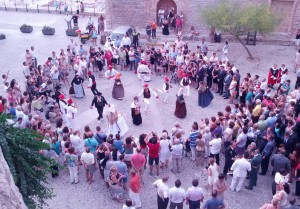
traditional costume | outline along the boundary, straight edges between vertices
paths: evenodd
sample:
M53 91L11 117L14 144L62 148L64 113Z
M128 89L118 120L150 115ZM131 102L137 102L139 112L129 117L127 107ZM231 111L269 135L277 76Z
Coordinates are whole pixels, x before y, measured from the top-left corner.
M75 97L78 98L83 98L85 95L84 90L82 84L84 81L85 80L78 75L80 74L76 74L74 79L72 80L71 85L73 85L74 90L75 94Z
M91 71L89 71L88 74L89 79L89 83L88 88L91 88L91 90L95 97L97 95L98 91L96 87L96 80L94 75L93 75Z
M119 73L117 73L115 77L115 81L112 92L112 96L115 100L116 99L122 100L124 97L124 88L121 82L120 78L121 74Z
M187 97L190 96L190 87L191 81L188 76L188 74L185 74L185 77L181 80L180 85L182 88L183 86L183 91L186 91L186 95Z
M138 102L138 97L135 97L133 102L131 104L131 112L133 123L133 124L138 126L138 125L142 124L142 120L140 108L140 104Z
M94 105L95 106L98 112L98 118L96 119L101 120L103 117L103 110L105 106L106 105L108 104L104 97L103 98L102 93L98 92L96 97L94 97L93 101L92 99L91 109Z
M150 75L151 75L151 71L147 65L146 61L142 60L137 69L137 74L140 81L141 81L142 77L144 81L145 82L149 82L151 80Z
M165 80L165 82L164 82L162 90L158 89L159 92L165 95L164 102L165 104L169 95L169 90L171 86L169 80L169 79L166 75Z
M66 117L66 125L71 128L73 129L75 126L75 115L77 112L77 108L74 106L73 101L70 97L67 101L68 104L66 108L67 112Z
M203 108L207 107L210 104L214 97L210 90L206 87L206 85L200 83L198 90L198 105L202 107Z
M268 80L268 86L269 86L273 87L277 82L277 76L278 70L276 66L273 67L269 69Z
M144 84L144 89L142 89L138 95L138 98L142 93L144 98L143 100L145 104L145 111L147 111L148 106L150 103L149 99L151 98L151 93L155 95L158 99L158 97L157 93L150 88L149 89L149 85L148 84Z
M107 67L110 69L105 72L105 76L109 81L110 79L110 88L112 89L114 82L115 77L118 72L117 70L113 69L114 68L110 65Z
M185 118L187 113L186 106L184 99L183 92L183 87L180 87L180 88L177 94L176 106L174 115L179 118Z
M107 116L108 124L108 128L107 135L112 134L115 136L116 134L120 134L121 138L128 130L128 127L123 116L124 115L118 114L118 113L115 108L114 105L110 105L109 112Z

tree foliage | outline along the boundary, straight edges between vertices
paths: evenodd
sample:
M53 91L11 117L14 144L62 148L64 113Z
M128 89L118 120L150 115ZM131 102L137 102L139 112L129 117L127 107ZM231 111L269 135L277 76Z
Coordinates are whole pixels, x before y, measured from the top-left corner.
M51 159L45 157L38 152L41 150L46 149L50 146L36 139L41 138L37 132L29 129L21 129L15 128L6 124L6 115L0 115L0 145L3 151L4 157L8 164L16 185L19 189L23 197L25 203L28 207L33 209L38 208L42 208L43 205L47 203L44 201L49 198L53 197L52 189L46 187L48 174L52 171L51 170L49 165L53 163Z
M246 34L250 31L256 31L262 34L274 31L275 23L275 17L271 12L270 7L266 4L239 4L230 2L226 0L223 0L219 3L208 7L202 12L204 21L210 26L219 29L232 35L238 39L242 43L244 47L248 50L239 37ZM250 57L252 57L250 52Z

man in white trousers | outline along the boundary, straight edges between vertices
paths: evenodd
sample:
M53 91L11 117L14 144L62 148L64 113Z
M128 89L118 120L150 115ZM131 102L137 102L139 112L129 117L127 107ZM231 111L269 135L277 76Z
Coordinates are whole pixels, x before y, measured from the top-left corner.
M151 70L149 68L146 63L146 61L142 60L137 69L137 75L140 81L141 81L143 77L144 82L145 80L145 76L149 76L151 74Z
M148 84L144 84L144 89L142 89L138 95L138 97L143 94L144 99L143 100L145 104L145 112L147 112L148 106L150 103L149 99L151 98L151 94L155 95L157 99L158 97L157 93L150 88L149 89L149 85Z
M110 85L111 92L115 81L115 77L118 72L118 71L113 68L111 64L110 66L109 64L108 69L105 73L105 77L110 81L109 87Z
M167 103L167 99L169 95L169 90L171 87L169 80L169 79L166 75L165 77L162 90L158 89L159 92L165 95L165 97L163 101L165 103Z
M190 95L190 87L191 81L188 76L188 74L185 74L185 77L181 80L180 85L181 86L183 87L184 95L185 96L189 97Z
M140 182L140 177L138 173L134 170L131 171L130 187L129 196L131 199L135 208L141 208L140 191L141 187Z
M239 159L236 159L232 166L231 165L231 170L233 170L233 177L230 188L233 191L239 192L243 186L243 184L247 175L247 171L251 171L251 164L248 160L249 156L248 152L245 152L243 157Z

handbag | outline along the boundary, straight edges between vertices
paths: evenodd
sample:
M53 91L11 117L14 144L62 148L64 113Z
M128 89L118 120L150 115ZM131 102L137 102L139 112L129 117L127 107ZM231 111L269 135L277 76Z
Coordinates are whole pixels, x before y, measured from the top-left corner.
M72 84L69 89L69 93L70 95L75 94L74 88Z

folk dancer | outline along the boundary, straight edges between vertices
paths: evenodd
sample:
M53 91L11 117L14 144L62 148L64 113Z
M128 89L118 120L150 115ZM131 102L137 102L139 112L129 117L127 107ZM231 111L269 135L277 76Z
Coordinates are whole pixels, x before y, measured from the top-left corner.
M118 72L118 71L113 68L111 64L110 66L109 64L108 69L105 73L105 77L110 81L109 87L110 85L111 92L115 81L115 77Z
M142 89L138 95L138 98L142 93L144 98L143 100L145 104L145 112L147 112L148 105L150 104L149 98L150 99L151 97L151 93L155 95L158 100L158 97L157 93L150 88L149 89L149 85L148 84L144 84L144 89Z
M277 82L277 79L278 69L276 64L275 63L273 67L269 69L268 80L268 87L269 85L272 89L273 87Z
M88 88L91 88L91 90L94 96L96 96L99 91L98 91L96 87L96 83L95 74L94 76L90 70L88 73L89 81Z
M172 86L170 84L169 79L166 75L165 80L165 82L164 82L162 90L160 89L158 89L159 92L166 95L165 96L165 97L163 102L166 103L167 101L167 99L169 95L169 90Z
M62 114L62 118L65 123L66 121L66 117L67 111L66 107L67 109L67 103L65 99L65 95L64 94L60 94L58 98L59 98L59 104L60 110Z
M107 105L108 105L107 101L105 99L102 95L102 93L98 92L97 93L97 94L92 101L91 107L90 107L92 110L93 106L95 106L98 112L98 116L97 120L100 122L103 118L103 110L106 104Z
M189 97L190 95L190 88L191 80L189 79L188 74L185 74L185 77L181 80L180 85L181 86L183 87L183 91L186 91L186 95L185 96Z
M141 81L142 77L145 82L145 77L150 75L151 73L151 71L147 65L146 61L144 60L142 60L137 69L137 74L140 81Z

